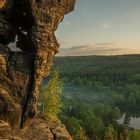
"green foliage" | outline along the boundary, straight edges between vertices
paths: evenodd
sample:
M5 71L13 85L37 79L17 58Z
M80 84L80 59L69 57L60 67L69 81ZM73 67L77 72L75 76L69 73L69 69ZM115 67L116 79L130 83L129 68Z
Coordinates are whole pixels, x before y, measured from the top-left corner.
M63 85L61 80L59 78L59 74L58 69L55 69L51 74L50 79L46 86L44 86L41 90L40 97L40 101L42 104L42 114L43 118L50 119L51 119L57 116L58 114L61 110L62 104L61 100L62 90L62 85Z
M87 137L85 132L83 128L81 126L82 121L77 119L76 117L70 117L70 119L69 117L65 123L67 127L67 128L74 140L88 140L88 137Z
M114 127L111 125L109 125L109 126L105 128L104 140L115 140L116 138Z
M74 140L89 140L89 139L86 135L84 130L82 129L84 128L80 128L77 132L73 137Z
M71 134L72 136L73 134L73 136L77 134L77 133L80 129L81 127L81 123L79 119L78 121L78 119L74 117L70 117L65 123L67 126L67 128Z
M64 86L63 103L64 105L60 117L62 121L66 126L72 136L74 140L87 140L85 139L94 140L140 140L140 131L128 127L130 116L127 112L129 110L139 110L140 102L140 55L127 55L125 56L96 56L74 57L60 57L56 58L55 62L55 66L60 66L60 76L63 80L65 84ZM122 112L126 111L126 115L124 121L124 125L118 124L116 120L122 117Z
M67 111L68 114L64 114L68 116L62 119L62 120L65 124L66 125L68 130L72 136L74 140L81 140L85 139L94 140L133 140L139 140L140 136L140 131L132 129L130 129L127 127L126 126L124 127L115 123L115 118L116 120L118 115L118 118L120 114L120 110L117 108L112 108L111 106L107 106L102 104L98 104L92 108L91 106L82 103L80 104L80 103L76 105L75 107L76 103L71 109L72 110ZM73 111L72 115L69 111ZM108 123L105 122L108 120ZM105 118L106 120L106 121L104 120Z
M55 66L60 66L60 75L64 80L67 79L66 83L68 83L74 86L77 85L84 87L88 87L92 88L97 91L102 91L106 89L110 90L110 95L105 97L108 98L103 101L104 102L105 101L112 105L117 106L122 109L122 108L133 109L137 109L140 105L140 93L139 95L140 89L140 55L127 55L123 56L94 56L72 57L59 57L55 59ZM62 65L59 64L64 64Z
M109 85L113 82L113 83L117 84L125 82L131 82L135 83L135 82L139 83L140 75L139 73L140 69L140 55L127 55L125 56L91 56L71 57L57 57L55 60L55 66L60 66L60 76L69 78L70 80L74 80L78 78L85 79L89 81L102 81L104 84ZM65 65L60 65L63 64Z

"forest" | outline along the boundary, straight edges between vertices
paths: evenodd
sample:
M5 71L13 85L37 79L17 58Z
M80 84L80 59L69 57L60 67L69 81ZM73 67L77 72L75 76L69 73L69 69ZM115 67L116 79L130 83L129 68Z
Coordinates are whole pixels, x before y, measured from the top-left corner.
M72 136L74 140L140 140L140 130L133 128L129 126L131 117L139 117L140 115L139 108L140 110L140 55L125 55L123 56L90 56L68 57L56 57L53 67L55 68L58 67L59 69L59 74L60 78L63 83L63 87L62 102L63 106L60 114L59 112L59 117L66 126L68 130ZM124 115L123 124L118 123L118 120ZM47 77L44 81L48 80Z

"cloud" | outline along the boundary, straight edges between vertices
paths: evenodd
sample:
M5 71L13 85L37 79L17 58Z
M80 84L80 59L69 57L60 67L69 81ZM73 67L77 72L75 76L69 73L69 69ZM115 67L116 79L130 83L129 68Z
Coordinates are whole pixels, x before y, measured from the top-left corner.
M71 39L71 38L68 39L64 37L60 37L62 38L57 38L58 40L58 42L62 48L63 47L71 48L71 46L76 46L77 42L72 40Z
M85 50L86 50L88 46L79 46L75 47L72 47L67 50L72 50L70 51L75 50L73 51L78 50L82 50L80 51Z
M101 27L105 29L109 28L109 27L108 23L104 23L106 22L102 23L101 22Z
M109 46L107 45L111 46L109 45L115 45L117 43L111 42L106 42L102 43L96 43L96 46Z
M130 54L139 54L140 52L140 48L139 50L131 49L120 47L121 46L116 43L110 42L107 42L103 43L98 43L91 45L75 46L76 47L66 48L60 48L60 54L59 52L58 56L79 56L94 55L115 55Z
M65 25L69 25L67 26L71 25L71 22L67 21L64 21Z

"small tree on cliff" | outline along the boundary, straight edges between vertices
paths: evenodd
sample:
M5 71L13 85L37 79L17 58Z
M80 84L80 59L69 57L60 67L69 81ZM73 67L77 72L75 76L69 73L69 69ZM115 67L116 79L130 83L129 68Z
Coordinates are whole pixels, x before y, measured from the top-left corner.
M59 73L58 69L56 69L51 73L51 77L49 81L46 86L43 87L41 91L42 103L42 117L48 120L50 120L56 117L57 117L57 115L61 110L62 104L61 99L62 91L62 87L63 83L62 82L59 78Z

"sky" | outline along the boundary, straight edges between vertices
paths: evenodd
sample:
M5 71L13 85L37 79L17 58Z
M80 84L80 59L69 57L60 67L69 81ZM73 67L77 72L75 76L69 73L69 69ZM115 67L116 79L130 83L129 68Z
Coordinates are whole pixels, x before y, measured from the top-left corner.
M64 21L60 25L56 33L58 41L61 46L59 55L109 55L132 54L140 54L140 0L78 0L75 7L75 11L65 16Z

